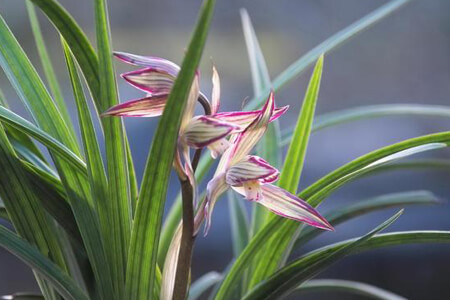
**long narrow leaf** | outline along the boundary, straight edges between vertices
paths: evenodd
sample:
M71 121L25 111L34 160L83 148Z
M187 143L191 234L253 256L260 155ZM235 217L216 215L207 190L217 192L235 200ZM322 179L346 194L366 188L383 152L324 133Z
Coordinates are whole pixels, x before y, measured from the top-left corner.
M244 299L248 300L253 299L277 299L287 294L298 285L321 272L323 270L349 254L360 245L363 244L372 237L389 226L399 218L403 211L403 209L389 219L365 235L339 248L332 252L317 252L313 254L304 256L304 258L296 261L283 268L247 294Z
M227 194L228 198L230 217L231 229L233 245L233 249L234 257L238 257L247 244L249 239L248 224L245 208L241 199L237 199L234 192L230 190Z
M292 141L289 147L279 181L279 186L292 193L296 193L300 179L312 126L317 101L319 93L321 79L323 66L323 56L320 56L315 67L308 86L297 122ZM250 288L265 278L276 270L283 257L289 253L292 246L291 241L296 234L297 228L292 227L287 230L283 230L283 233L279 236L268 240L264 255L258 260L256 270L253 272L249 286ZM285 238L288 236L292 238ZM277 216L272 217L277 218Z
M130 197L130 193L128 167L124 135L124 130L122 118L103 118L107 164L108 184L108 199L103 199L104 204L98 207L107 210L99 215L105 214L106 218L101 220L103 227L109 229L108 236L107 251L110 261L116 297L116 299L122 298L124 286L129 243L131 234L131 210L132 206ZM94 0L99 64L100 88L100 99L105 102L108 107L112 107L118 103L118 94L115 79L115 75L112 60L112 52L109 24L107 7L105 0Z
M272 88L277 91L297 77L319 58L323 53L327 53L335 49L342 44L371 26L411 1L409 0L393 0L375 10L332 36L312 49L292 64L274 79ZM253 99L248 103L248 109L253 109L259 106L271 91L267 88L261 96Z
M41 129L47 132L64 144L77 155L79 154L79 147L68 132L67 127L51 97L22 49L2 18L0 18L0 64L22 100L27 107ZM76 169L57 156L54 152L50 151L63 184L79 227L94 273L99 293L106 299L112 299L113 288L104 247L99 229L99 222L89 190L86 175Z
M245 9L241 9L241 20L250 64L253 86L254 97L259 96L263 91L271 86L270 75L267 68L265 60L249 15ZM281 166L281 154L278 150L281 137L280 129L278 120L276 120L269 124L266 132L258 144L257 151L257 155L264 158L267 161L273 166L277 168ZM270 211L259 205L254 205L252 209L252 217L250 233L252 236L258 231L265 222Z
M386 105L376 105L357 107L337 111L317 116L313 125L313 132L317 131L345 123L375 118L380 118L388 116L425 116L450 118L450 107L435 105L409 104L388 104ZM291 141L293 128L288 128L282 132L282 140L281 145L286 145Z
M158 125L151 148L145 171L136 211L132 232L127 270L126 293L126 298L131 300L136 299L146 300L151 298L154 282L160 229L170 172L174 155L182 115L193 79L202 54L214 8L215 0L206 0L201 11L178 76L170 93L166 107Z
M59 110L70 129L73 129L71 120L57 79L56 74L52 65L44 39L41 30L35 9L31 2L26 1L26 5L31 25L32 30L35 40L37 48L43 68L45 76L47 80L50 90ZM75 132L71 130L71 132L75 137Z
M381 234L372 237L351 250L351 253L359 253L365 251L392 246L412 244L435 243L450 243L450 231L407 231L405 232L396 232ZM349 246L358 241L358 238L341 242L321 248L307 254L293 262L275 274L271 279L276 280L280 280L279 274L286 274L285 271L289 272L291 276L293 274L300 274L304 272L304 264L310 260L316 258L326 255L332 255L340 250ZM260 288L266 285L271 285L274 281L268 280L261 285ZM296 285L294 282L294 289Z
M34 138L40 142L67 162L77 169L82 173L86 173L86 165L84 161L76 154L62 143L51 136L43 130L11 111L5 108L0 106L0 120L5 123L30 136Z
M213 286L217 283L222 279L222 275L220 273L214 272L209 272L204 275L195 281L190 288L188 300L195 300L199 298L204 292Z
M373 299L384 300L407 300L403 297L386 290L380 288L366 283L359 282L346 280L328 279L317 279L315 280L310 280L304 283L297 288L296 289L296 293L301 292L301 293L321 291L321 292L328 291L333 293L340 292L366 297Z
M99 111L103 111L108 108L99 101L98 101L100 93L100 86L98 64L98 60L94 50L86 35L68 12L55 0L28 0L39 7L42 11L54 25L67 43L74 54L76 59L79 64L88 85L93 95L96 106Z
M49 260L36 249L3 226L0 226L0 245L7 250L19 258L50 282L53 286L65 299L80 300L89 300L87 296L67 274L65 274L63 270Z
M438 204L440 201L435 195L427 191L411 191L407 192L395 193L380 196L357 202L357 203L340 208L329 213L323 216L335 226L346 221L371 212L394 207L402 207L410 205ZM304 227L298 238L295 242L294 249L306 243L323 232L312 227Z
M56 238L57 232L55 225L40 205L37 194L34 191L22 168L21 164L6 136L3 126L0 126L0 167L2 171L0 174L0 196L4 203L14 227L19 234L62 268L62 270L67 270L61 246ZM52 289L48 287L47 283L37 277L39 283L43 293L49 298L53 299L55 297Z

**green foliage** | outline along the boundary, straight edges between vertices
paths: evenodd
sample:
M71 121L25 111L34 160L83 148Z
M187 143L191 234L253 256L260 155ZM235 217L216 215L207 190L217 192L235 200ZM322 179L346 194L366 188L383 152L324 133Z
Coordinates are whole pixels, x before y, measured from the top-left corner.
M202 54L213 12L215 0L208 0L204 4L181 66L181 70L174 84L165 109L155 134L144 173L131 236L130 253L127 266L126 299L147 299L151 297L155 275L159 237L170 172L174 156L182 115L195 74L198 65Z
M111 36L106 0L94 0L96 35L96 49L70 14L55 0L30 0L27 4L28 15L45 77L45 82L39 75L4 20L0 16L0 65L20 99L32 117L30 122L9 109L5 98L0 91L0 217L11 223L16 233L0 225L0 246L11 252L32 268L45 299L159 299L160 291L167 285L161 272L173 235L182 217L181 196L177 199L162 227L170 174L179 141L180 124L194 77L202 56L215 4L215 0L205 0L184 56L183 62L154 135L142 182L138 185L126 133L121 119L113 117L99 119L99 113L120 102L112 58ZM250 221L242 201L230 191L229 202L234 260L222 274L211 271L192 283L188 299L197 299L211 289L210 297L216 299L276 299L294 292L324 291L353 293L379 299L404 299L394 294L363 283L339 280L316 280L312 278L348 255L384 247L417 243L449 243L450 235L448 231L414 231L377 234L400 217L401 211L364 236L326 246L286 262L291 253L324 231L273 215L256 205L252 208ZM327 53L407 3L409 0L393 0L335 34L297 60L271 82L264 56L247 12L242 9L241 16L252 76L254 96L245 109L257 109L272 88L276 92L306 70L313 62L317 61L306 92L296 126L280 133L278 122L271 123L256 153L277 167L283 166L279 186L293 193L297 193L311 133L347 122L387 116L408 115L450 117L450 108L442 106L407 104L378 105L352 108L315 117L323 64L323 53ZM408 139L365 154L327 174L297 194L312 206L317 207L336 190L357 179L391 170L425 168L448 170L449 161L442 159L400 160L423 152L449 147L450 132L441 132ZM334 226L372 212L394 207L441 203L431 191L408 191L383 195L354 203L329 212L325 216ZM79 128L74 127L45 43L35 10L36 6L51 21L60 36L77 112ZM213 160L204 155L194 175L199 182L209 173ZM48 150L50 157L43 155L36 141ZM283 162L281 156L287 144L289 149ZM103 158L100 146L104 141L106 152ZM91 113L89 101L93 101L96 111ZM94 125L99 120L100 129L97 133Z

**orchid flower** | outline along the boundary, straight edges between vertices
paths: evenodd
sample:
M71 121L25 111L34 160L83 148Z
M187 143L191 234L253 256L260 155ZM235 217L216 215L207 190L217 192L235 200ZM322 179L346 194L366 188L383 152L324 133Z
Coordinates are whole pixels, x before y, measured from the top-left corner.
M112 107L101 115L105 116L146 117L153 117L160 116L163 112L171 89L180 69L178 65L168 60L159 57L143 56L120 52L115 52L115 56L126 63L142 67L141 69L124 73L121 76L134 87L147 93L146 97L128 101ZM218 112L220 105L220 79L217 71L214 66L212 80L213 86L211 100L211 115L193 117L196 100L195 96L198 95L208 101L207 97L198 90L191 90L192 96L188 102L183 118L180 134L180 140L185 144L195 149L208 147L212 157L216 158L224 152L230 145L226 137L232 133L240 132L252 122L261 111L237 112ZM288 107L277 108L271 121L282 115ZM195 81L199 80L197 74Z
M214 206L220 195L230 188L245 196L245 199L255 202L264 206L276 214L283 217L299 221L326 230L333 230L333 228L316 210L304 201L283 189L272 184L278 179L279 173L277 169L273 167L263 159L257 156L250 155L250 152L265 132L269 122L277 113L274 107L274 98L273 93L271 93L263 108L251 124L243 131L239 133L232 138L232 144L221 157L217 169L213 178L207 185L207 191L205 211L206 224L205 229L205 235L208 231L211 224L211 217Z

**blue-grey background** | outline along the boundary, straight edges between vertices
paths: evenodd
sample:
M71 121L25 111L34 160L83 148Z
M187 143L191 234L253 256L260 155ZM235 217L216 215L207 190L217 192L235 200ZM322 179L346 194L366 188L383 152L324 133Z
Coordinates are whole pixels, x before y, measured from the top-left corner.
M418 103L448 105L450 93L450 2L446 0L414 1L326 56L317 114L362 105L394 103ZM219 0L216 9L202 64L202 90L210 93L211 57L220 72L222 85L222 110L240 110L243 100L252 96L252 86L246 50L241 28L239 8L247 8L260 41L272 79L307 51L328 37L388 1L358 0L290 0L269 1ZM427 245L390 248L353 256L339 263L319 277L359 280L386 288L412 299L448 299L450 295L450 245ZM197 0L170 1L142 0L109 0L109 6L114 48L123 51L160 56L180 62L201 2ZM309 146L300 189L341 165L371 150L418 135L448 130L450 120L441 118L399 117L388 117L382 119L361 121L324 130L313 135ZM350 184L336 192L320 207L321 212L366 198L392 192L427 189L445 199L450 197L449 172L433 170L422 171L397 171L366 178ZM207 238L199 237L196 244L193 270L195 278L209 270L223 270L232 257L227 200L223 199L216 207L211 230ZM435 207L408 207L404 215L388 230L439 229L450 229L449 204ZM0 11L40 72L41 68L28 22L24 2L16 0L1 0ZM1 249L0 256L0 294L36 290L31 271L11 255ZM395 212L391 210L372 214L338 226L336 232L324 234L301 251L364 234ZM152 136L157 120L147 119L127 119L126 124L138 175L142 174ZM289 111L281 121L282 128L292 126L296 120L311 69L276 94L277 103L292 105ZM45 38L75 122L74 105L57 34L45 18L40 15ZM84 0L75 1L61 0L94 41L92 1ZM0 84L14 110L28 117L5 77L1 73ZM119 87L122 101L143 95L119 80ZM445 158L450 155L447 150L438 150L425 156ZM170 204L176 195L178 186L174 180L167 198ZM303 298L317 299L319 295L326 299L338 299L338 295L312 294ZM126 64L116 63L118 73L131 69ZM351 299L346 294L341 299Z

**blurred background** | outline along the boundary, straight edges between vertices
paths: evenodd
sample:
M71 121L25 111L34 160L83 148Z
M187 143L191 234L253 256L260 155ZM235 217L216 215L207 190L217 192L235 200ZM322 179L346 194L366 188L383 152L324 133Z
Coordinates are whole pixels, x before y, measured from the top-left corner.
M331 53L326 53L322 84L317 109L317 115L356 106L395 103L414 103L448 105L450 93L450 2L446 0L414 1ZM202 90L210 94L211 60L220 72L222 87L222 111L241 109L244 100L252 96L252 83L239 12L240 8L247 8L262 47L272 79L298 58L328 37L386 2L369 0L301 0L257 1L230 0L218 1L202 64ZM450 245L427 245L423 246L405 246L379 250L346 258L318 277L358 280L385 288L411 299L450 299ZM109 7L114 49L139 54L161 56L180 63L201 3L197 0L170 1L154 0L109 0ZM303 189L322 176L349 161L372 150L409 138L430 133L448 130L450 123L449 119L407 116L360 121L334 127L315 133L310 140L305 167L299 188ZM321 212L371 197L389 193L423 189L432 191L444 200L450 198L449 169L393 171L355 181L334 193L320 207ZM223 271L232 257L227 199L223 198L216 206L212 228L207 238L199 237L196 244L193 271L194 279L211 270ZM437 206L408 207L405 213L389 230L450 229L449 204ZM42 74L24 3L17 0L1 0L0 11L37 68ZM4 250L0 250L0 295L20 291L37 291L32 273L26 266ZM337 227L336 232L323 234L300 250L297 255L326 244L358 236L368 231L393 214L395 210L370 214ZM126 125L138 174L142 174L157 119L126 119ZM311 71L310 69L276 94L277 104L291 106L286 116L280 120L282 128L294 126ZM39 12L44 35L75 122L75 110L58 36L46 19ZM84 0L74 1L60 0L94 41L92 1ZM24 116L29 117L3 74L0 74L0 85L13 109ZM118 79L122 101L143 95ZM305 294L302 299L353 299L347 295ZM429 152L422 157L449 158L448 149ZM177 195L177 184L174 179L169 192L168 205ZM117 73L131 69L117 61Z

